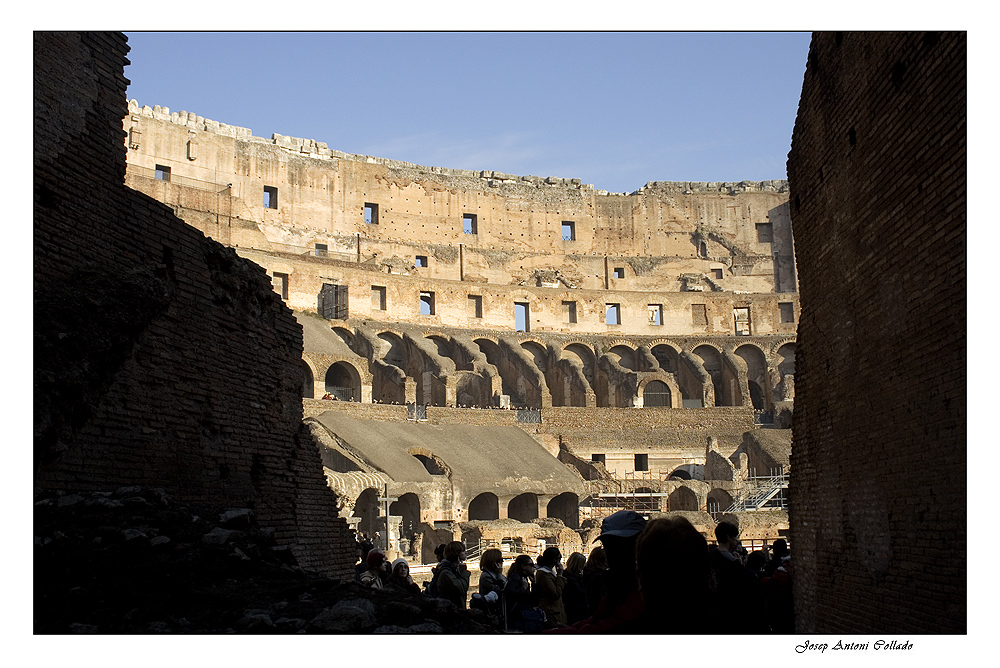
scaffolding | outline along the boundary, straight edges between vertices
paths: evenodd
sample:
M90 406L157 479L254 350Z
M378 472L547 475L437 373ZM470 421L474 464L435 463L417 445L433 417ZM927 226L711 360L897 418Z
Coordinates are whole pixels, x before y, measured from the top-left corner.
M750 474L731 505L725 512L734 512L753 511L769 509L786 509L787 503L785 491L788 487L789 475L783 468L773 469L765 476L757 476L755 470L751 470Z

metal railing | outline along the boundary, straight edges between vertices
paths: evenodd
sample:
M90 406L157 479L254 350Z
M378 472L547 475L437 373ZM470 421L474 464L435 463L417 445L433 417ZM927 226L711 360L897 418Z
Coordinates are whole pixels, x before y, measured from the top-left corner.
M738 495L726 512L749 511L759 510L766 507L773 508L785 508L786 504L783 491L788 488L789 477L787 472L779 470L767 476L748 476Z

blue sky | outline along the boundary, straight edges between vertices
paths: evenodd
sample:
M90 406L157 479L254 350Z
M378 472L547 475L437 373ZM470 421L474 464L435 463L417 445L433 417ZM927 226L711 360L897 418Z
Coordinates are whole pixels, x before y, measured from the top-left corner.
M348 32L294 33L129 32L128 97L147 105L159 105L251 129L256 137L283 134L325 142L334 149L441 167L496 170L515 174L579 178L599 189L628 193L653 180L729 181L783 178L810 38L809 33L549 32Z

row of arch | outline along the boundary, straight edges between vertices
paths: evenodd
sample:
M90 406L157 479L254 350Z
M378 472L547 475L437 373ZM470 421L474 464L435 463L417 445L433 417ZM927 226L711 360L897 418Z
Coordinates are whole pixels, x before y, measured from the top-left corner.
M316 383L316 374L307 354L303 364L303 396L313 399L320 390L338 400L490 407L498 404L497 395L508 395L513 405L534 408L550 406L641 406L683 408L717 406L751 406L759 410L771 410L775 402L793 398L796 343L785 339L779 340L768 355L756 342L722 347L712 342L701 342L687 350L669 341L634 347L619 341L601 355L589 344L574 342L558 345L483 336L462 340L434 333L419 339L391 331L378 332L367 341L339 326L334 330L358 353L358 358L335 360L322 370L322 383Z

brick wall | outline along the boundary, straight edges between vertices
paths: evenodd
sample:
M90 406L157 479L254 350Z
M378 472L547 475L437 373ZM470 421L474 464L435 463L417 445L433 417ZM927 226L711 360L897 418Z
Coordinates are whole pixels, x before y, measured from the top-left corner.
M34 33L35 106L34 205L35 487L100 490L128 484L161 487L180 501L209 509L253 506L262 525L274 528L278 542L292 546L302 566L333 575L349 575L354 556L346 524L337 518L335 495L326 487L318 452L301 424L300 382L301 328L274 292L265 271L175 218L167 207L124 186L125 156L121 118L126 108L124 69L128 47L121 33Z
M796 626L799 631L814 633L963 633L966 629L966 557L965 160L966 38L964 33L825 33L813 37L788 164L801 303L796 366L795 424L791 465L791 528L794 541Z

